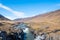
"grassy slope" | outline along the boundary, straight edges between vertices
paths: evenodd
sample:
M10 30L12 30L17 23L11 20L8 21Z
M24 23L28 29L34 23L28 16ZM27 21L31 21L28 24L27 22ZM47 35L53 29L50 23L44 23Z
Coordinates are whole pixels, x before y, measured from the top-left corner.
M14 25L15 25L15 22L11 21L1 21L0 19L0 29L3 30L4 30L8 32L10 28Z
M50 12L46 14L41 15L43 16L39 15L32 19L24 22L28 23L33 29L38 30L42 30L46 32L51 32L56 30L60 30L60 10L55 11L51 12Z

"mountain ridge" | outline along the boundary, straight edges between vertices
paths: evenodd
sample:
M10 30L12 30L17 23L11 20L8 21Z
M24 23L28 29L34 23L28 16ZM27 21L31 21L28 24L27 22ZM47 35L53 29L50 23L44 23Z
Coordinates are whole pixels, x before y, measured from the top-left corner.
M11 20L7 18L0 14L0 20Z
M14 21L18 21L22 22L26 21L39 17L41 18L46 17L46 18L49 17L51 18L52 16L56 16L60 15L60 10L56 10L54 11L43 14L40 14L32 17L22 18L15 19ZM59 13L58 14L58 12L59 12Z

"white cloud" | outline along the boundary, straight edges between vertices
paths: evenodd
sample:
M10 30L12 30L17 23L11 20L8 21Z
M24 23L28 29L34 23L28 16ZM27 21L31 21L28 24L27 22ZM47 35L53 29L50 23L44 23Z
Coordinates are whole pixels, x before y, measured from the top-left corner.
M12 19L12 18L8 16L4 16L7 18L13 20L14 20L14 18Z
M24 13L23 12L19 12L12 9L0 3L0 8L6 9L7 10L14 14L16 16L22 18L20 17L24 17Z
M13 11L12 14L13 12L15 16L16 15L18 17L24 17L24 13L22 12Z

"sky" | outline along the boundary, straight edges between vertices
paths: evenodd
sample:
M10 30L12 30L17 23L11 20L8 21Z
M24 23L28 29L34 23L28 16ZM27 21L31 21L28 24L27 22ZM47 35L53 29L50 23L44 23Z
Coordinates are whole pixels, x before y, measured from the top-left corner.
M12 20L19 18L23 18L30 17L37 15L46 13L52 11L60 9L60 0L0 0L0 14Z

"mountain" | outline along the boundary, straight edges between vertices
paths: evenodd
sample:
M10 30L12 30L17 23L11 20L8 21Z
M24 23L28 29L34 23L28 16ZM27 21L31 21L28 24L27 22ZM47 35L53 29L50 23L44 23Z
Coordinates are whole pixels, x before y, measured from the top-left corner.
M34 17L30 17L26 18L19 18L14 20L14 21L21 22L25 22L32 19Z
M0 20L11 20L7 18L0 14Z
M19 18L14 20L16 21L23 22L42 22L43 20L41 19L47 20L47 19L51 20L55 18L55 17L59 18L60 16L60 10L55 10L57 11L47 12L49 13L41 14L33 17L23 18ZM37 20L38 20L39 21L37 21Z
M56 30L60 30L60 10L57 10L43 14L40 14L36 16L27 18L15 19L15 21L20 22L24 22L31 26L33 29L38 30L42 30L42 29L47 32L55 31Z

